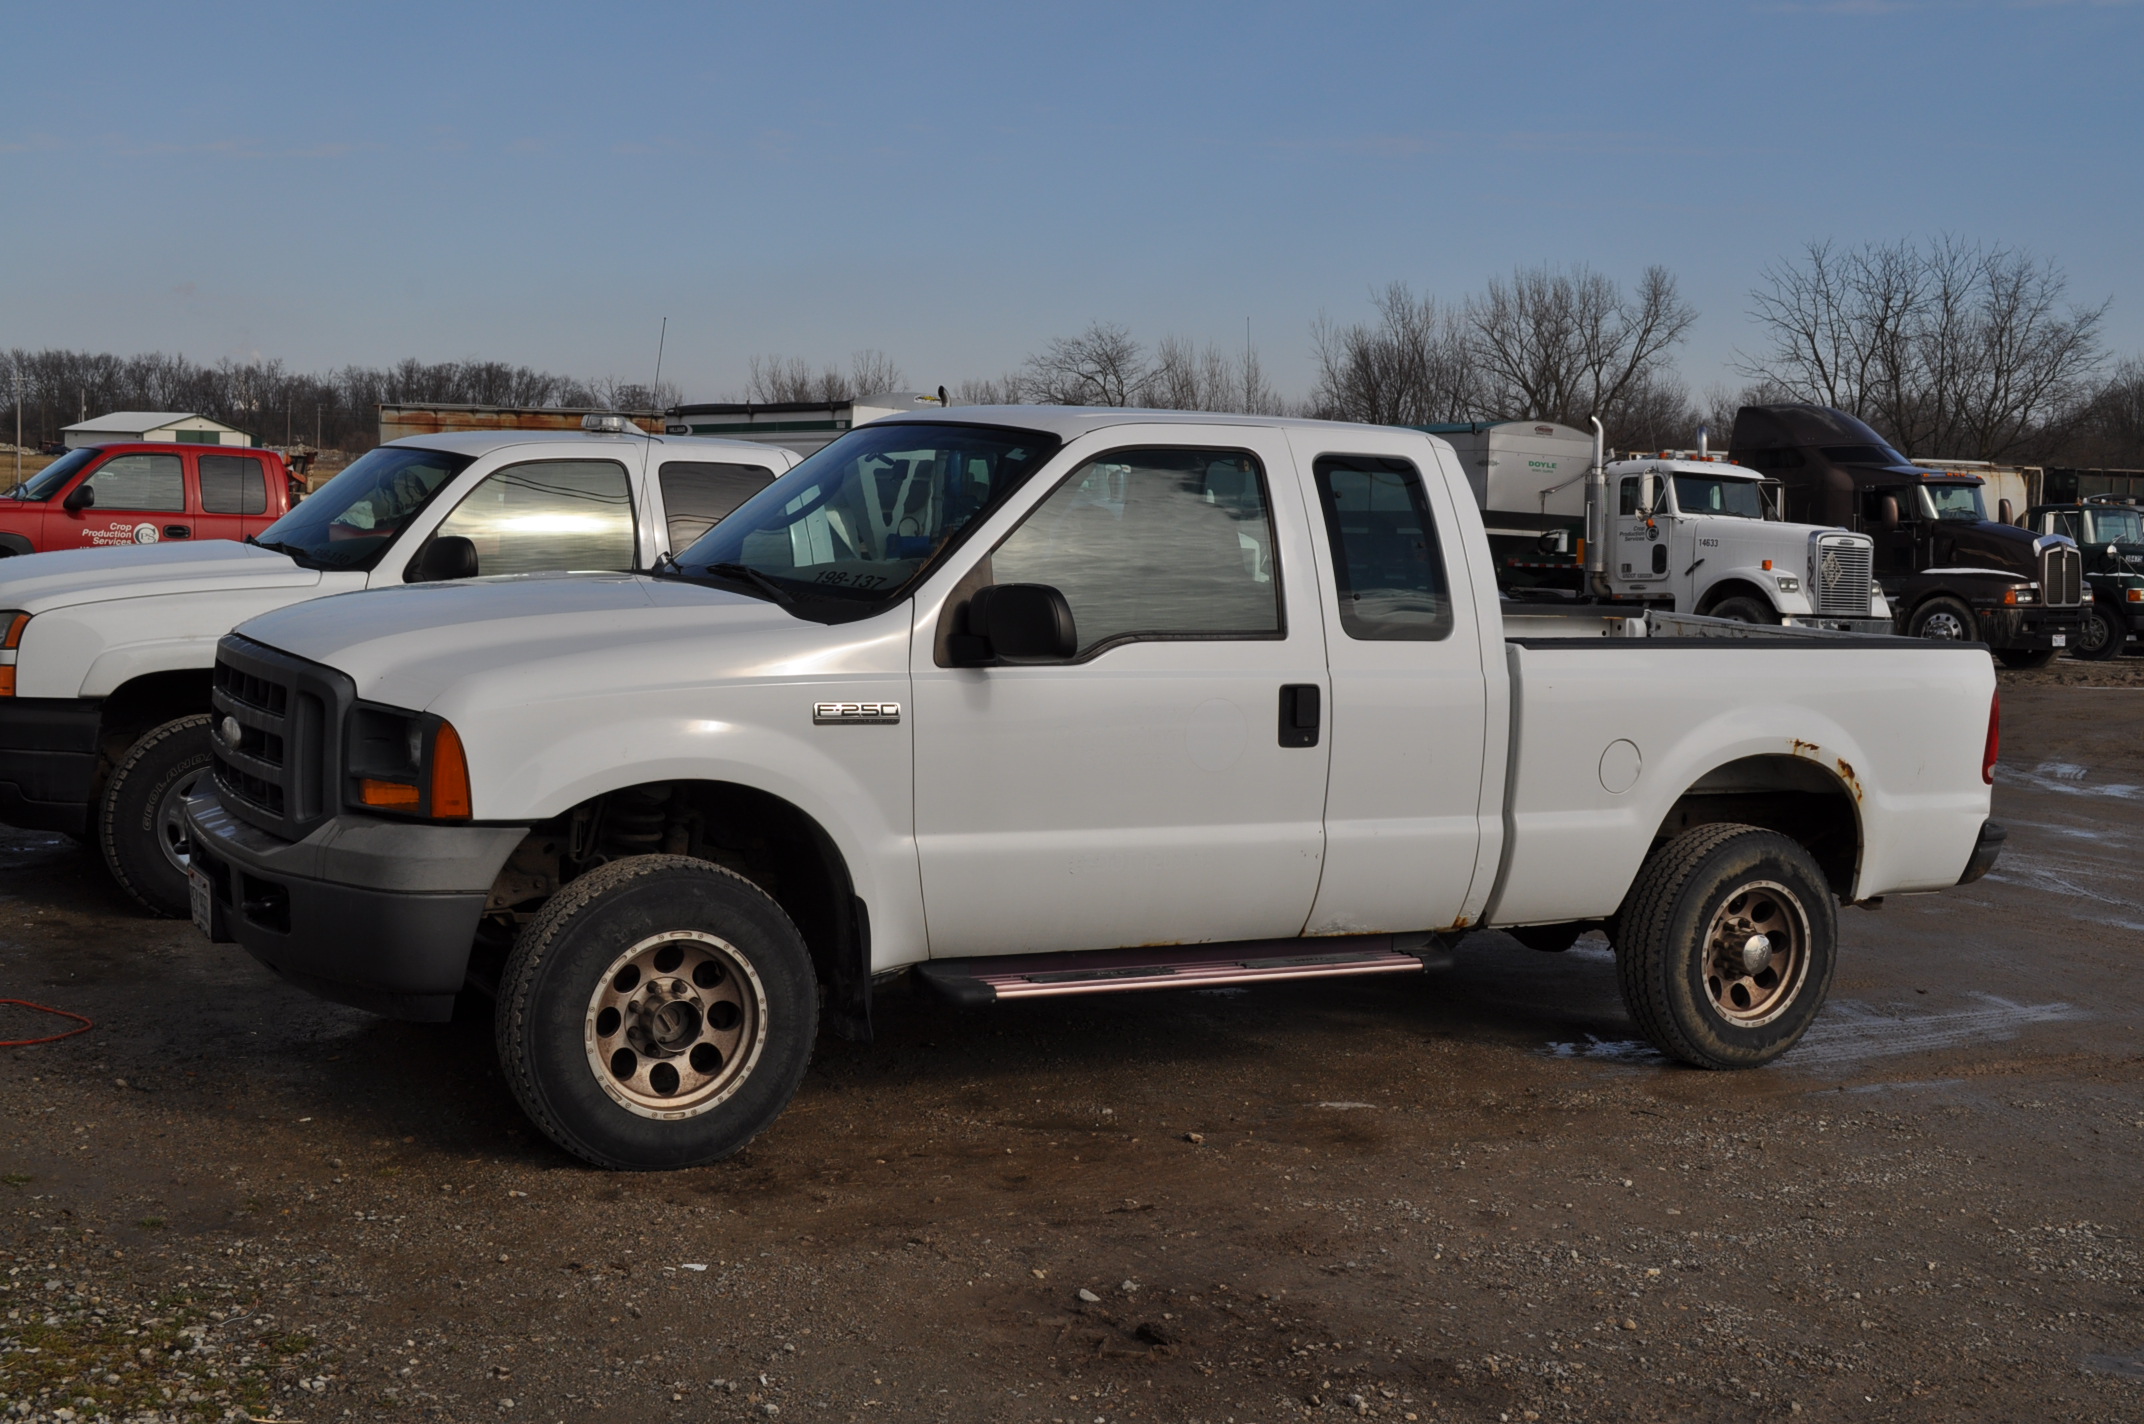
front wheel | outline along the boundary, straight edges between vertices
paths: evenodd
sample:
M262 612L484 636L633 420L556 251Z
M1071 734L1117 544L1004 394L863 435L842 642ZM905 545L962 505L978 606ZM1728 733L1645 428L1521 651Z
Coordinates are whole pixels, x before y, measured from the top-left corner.
M520 935L501 976L496 1025L499 1057L516 1098L535 1125L563 1149L601 1167L635 1170L681 1168L715 1162L740 1150L786 1107L808 1067L816 1031L817 989L808 950L786 913L757 886L721 866L681 856L648 855L613 862L567 884Z
M1749 624L1777 624L1780 616L1770 605L1757 598L1746 596L1734 596L1720 601L1711 611L1711 616Z
M1617 917L1615 950L1623 999L1642 1033L1662 1054L1707 1069L1751 1068L1772 1061L1798 1041L1819 1012L1832 980L1836 938L1835 908L1825 879L1805 847L1775 832L1745 825L1702 825L1663 846L1648 858Z
M2070 654L2073 658L2093 661L2110 659L2119 655L2126 640L2126 621L2111 617L2095 603L2085 603L2080 610L2080 623L2071 640Z
M208 715L194 715L167 722L146 733L130 747L109 779L98 813L97 835L108 868L119 885L154 915L183 918L189 914L189 847L182 807L186 797L207 773L212 759Z
M1947 596L1937 596L1926 601L1914 610L1909 621L1907 631L1910 636L1942 641L1973 641L1978 639L1974 616L1969 606L1957 599Z
M2015 670L2030 670L2044 667L2050 664L2056 656L2056 649L2000 649L1995 652L1996 658L2006 667Z

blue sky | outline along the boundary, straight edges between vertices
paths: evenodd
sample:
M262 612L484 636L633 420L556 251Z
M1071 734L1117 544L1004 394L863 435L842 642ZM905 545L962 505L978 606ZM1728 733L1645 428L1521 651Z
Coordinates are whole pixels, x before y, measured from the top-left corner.
M2118 353L2144 348L2144 5L2117 3L1327 4L255 6L6 5L7 75L0 87L0 344L283 358L295 367L484 356L574 373L645 378L663 316L671 330L665 370L694 399L740 390L753 352L837 361L879 347L923 387L1003 371L1047 338L1101 319L1233 345L1249 330L1284 391L1307 388L1311 321L1362 317L1369 288L1397 279L1456 298L1517 263L1587 264L1625 281L1662 262L1703 314L1679 362L1694 390L1726 380L1736 351L1761 344L1745 315L1759 270L1814 238L1851 243L1944 233L2023 246L2060 262L2080 299L2113 298L2106 334Z

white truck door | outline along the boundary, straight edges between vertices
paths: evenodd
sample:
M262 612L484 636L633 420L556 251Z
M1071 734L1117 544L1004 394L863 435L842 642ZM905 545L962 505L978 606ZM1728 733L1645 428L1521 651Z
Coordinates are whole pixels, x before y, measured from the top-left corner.
M1612 571L1616 582L1649 585L1664 581L1669 573L1670 552L1668 546L1669 521L1663 477L1650 473L1621 476L1613 493L1616 508Z
M941 957L1297 936L1318 891L1326 774L1324 645L1301 497L1285 441L1272 430L1203 427L1191 449L1181 428L1133 429L1110 451L1082 462L991 549L979 552L936 616L921 615L912 647L917 837L931 955ZM1043 583L1064 593L1076 621L1078 653L1063 665L949 667L945 641L975 587Z
M1290 431L1298 465L1310 473L1307 491L1320 507L1320 582L1331 592L1322 601L1332 701L1324 874L1307 929L1312 935L1445 928L1461 915L1476 868L1486 720L1486 689L1472 583L1455 537L1458 522L1451 489L1436 468L1419 468L1420 446L1379 441L1375 435Z

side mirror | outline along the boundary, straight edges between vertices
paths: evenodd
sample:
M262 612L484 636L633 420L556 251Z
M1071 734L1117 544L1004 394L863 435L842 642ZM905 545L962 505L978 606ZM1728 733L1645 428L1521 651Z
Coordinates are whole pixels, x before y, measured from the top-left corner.
M2006 524L2014 523L2014 508L2012 503L2008 498L1999 499L1997 509L1999 522Z
M431 540L405 577L410 582L451 580L477 577L479 573L478 554L470 538L459 536L438 536Z
M70 512L76 512L94 505L95 501L94 491L88 481L84 481L71 490L63 501L63 508Z
M1896 527L1901 521L1901 511L1897 498L1892 495L1883 495L1880 507L1880 523L1887 528Z
M981 588L968 600L963 613L965 630L948 640L955 665L976 666L992 662L1044 662L1068 660L1077 650L1078 642L1073 616L1064 595L1054 587L1037 584L1009 584Z

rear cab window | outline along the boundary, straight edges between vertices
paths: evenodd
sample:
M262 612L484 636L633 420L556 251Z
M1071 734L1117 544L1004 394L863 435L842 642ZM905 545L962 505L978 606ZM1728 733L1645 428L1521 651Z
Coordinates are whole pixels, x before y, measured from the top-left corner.
M1453 603L1421 474L1411 462L1392 457L1320 456L1313 465L1313 475L1331 547L1341 627L1349 638L1364 641L1438 641L1450 636L1454 626Z
M268 510L268 490L263 464L258 457L204 454L196 457L202 512L211 514L260 515Z

